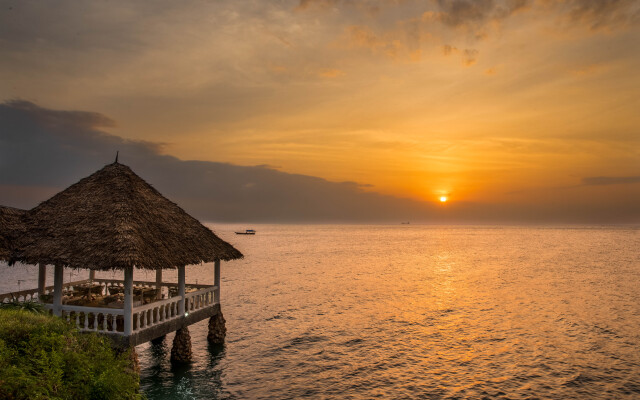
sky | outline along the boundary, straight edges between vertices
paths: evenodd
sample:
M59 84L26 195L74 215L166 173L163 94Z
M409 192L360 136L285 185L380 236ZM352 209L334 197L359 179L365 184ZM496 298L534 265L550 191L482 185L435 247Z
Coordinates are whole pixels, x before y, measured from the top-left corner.
M0 203L27 208L112 161L116 149L139 174L193 213L208 220L321 221L353 221L521 222L639 223L640 211L640 2L629 0L452 0L150 1L58 1L0 0Z

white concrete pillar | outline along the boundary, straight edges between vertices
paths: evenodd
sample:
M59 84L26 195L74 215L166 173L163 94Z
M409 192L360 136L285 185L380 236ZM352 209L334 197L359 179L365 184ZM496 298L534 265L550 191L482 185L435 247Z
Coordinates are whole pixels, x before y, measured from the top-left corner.
M159 300L160 299L162 299L162 269L157 269L156 272L156 284L157 294L156 298Z
M133 331L133 267L127 267L124 271L124 335L131 335Z
M53 307L53 311L54 315L61 316L62 314L62 298L63 276L63 267L60 265L56 265L54 268L54 288Z
M214 303L217 304L220 302L220 278L221 262L220 260L216 260L214 266L215 264L214 271L214 285L217 287L214 293Z
M40 263L38 267L39 267L38 274L38 294L40 295L44 295L45 293L46 281L46 264Z
M178 266L178 294L181 298L179 305L179 314L184 317L185 311L185 265L181 266Z

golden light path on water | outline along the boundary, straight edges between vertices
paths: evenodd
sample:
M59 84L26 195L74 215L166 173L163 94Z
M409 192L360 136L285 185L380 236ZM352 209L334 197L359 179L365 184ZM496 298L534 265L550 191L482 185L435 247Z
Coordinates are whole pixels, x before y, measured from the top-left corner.
M168 347L143 346L139 352L144 363L143 384L151 398L169 398L180 393L193 393L193 399L214 395L224 398L477 398L636 398L640 393L640 332L640 306L635 297L640 281L639 235L636 229L587 228L583 229L538 228L387 226L251 226L259 231L255 237L237 237L229 233L242 227L219 225L217 231L245 253L246 260L225 264L223 272L223 307L228 323L228 342L223 350L207 348L205 322L191 330L197 362L189 369L171 369L168 364ZM207 268L195 273L212 274Z

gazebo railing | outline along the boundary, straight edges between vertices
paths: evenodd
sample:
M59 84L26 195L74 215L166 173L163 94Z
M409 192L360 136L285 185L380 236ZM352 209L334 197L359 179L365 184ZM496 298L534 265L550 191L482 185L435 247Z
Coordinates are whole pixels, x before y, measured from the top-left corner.
M186 293L185 296L186 301L185 306L185 312L192 312L202 308L217 304L216 294L218 291L218 286L210 286L207 288L203 289L193 292Z
M180 317L179 312L179 303L183 298L180 296L175 296L170 298L133 308L133 332L138 332L145 329Z
M186 284L185 287L189 290L198 289L186 293L184 297L185 301L185 315L180 315L180 302L183 298L179 295L133 307L131 316L132 320L132 333L138 333L146 329L187 315L201 309L213 306L219 303L219 286L192 284ZM123 308L92 307L77 305L61 304L60 308L62 317L74 325L81 331L97 332L121 335L125 335L124 326L125 312ZM0 295L0 301L16 299L20 301L38 300L38 288ZM122 281L107 279L94 279L93 282L105 283L105 287L112 285L121 285ZM89 279L63 284L64 289L90 282ZM156 282L135 281L136 286L148 287L152 288L156 287ZM47 303L43 306L52 313L55 305ZM176 283L161 283L166 287L177 287ZM44 293L49 294L53 293L53 287L47 287Z
M61 317L73 324L81 331L86 331L108 333L123 335L124 309L108 308L90 307L71 305L61 305ZM45 304L44 307L49 310L53 311L54 306L51 304Z
M21 302L31 301L35 301L39 300L38 288L34 289L27 289L14 292L5 293L0 295L0 302L23 301ZM70 282L63 284L63 290L71 287L90 282L91 281L87 279L78 281ZM54 292L54 286L48 286L44 288L44 294L49 295Z
M0 294L0 302L23 301L35 301L39 300L38 288L34 289L27 289L8 293ZM124 281L115 279L105 279L99 278L94 280L86 279L77 281L69 282L63 284L63 290L92 282L101 283L105 284L105 287L115 286L124 288ZM156 287L156 282L144 281L135 281L132 283L136 286L152 289ZM203 289L210 288L212 285L200 284L186 284L185 286L187 290L194 289ZM168 283L162 282L160 286L168 288L178 288L178 283ZM48 286L44 288L44 295L52 295L54 291L54 286Z
M144 329L181 317L179 313L179 303L182 299L180 295L133 308L134 327L133 332L137 332ZM212 306L216 304L215 297L218 287L214 286L198 285L205 288L196 291L187 293L185 296L186 301L185 306L185 314L196 311L200 309Z

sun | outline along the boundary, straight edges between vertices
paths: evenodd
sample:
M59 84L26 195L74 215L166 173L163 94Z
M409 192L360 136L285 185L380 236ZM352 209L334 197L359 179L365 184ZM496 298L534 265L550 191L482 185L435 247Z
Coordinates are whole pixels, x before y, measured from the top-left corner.
M446 196L442 196L439 198L440 202L444 202L443 203L448 201L448 197Z

